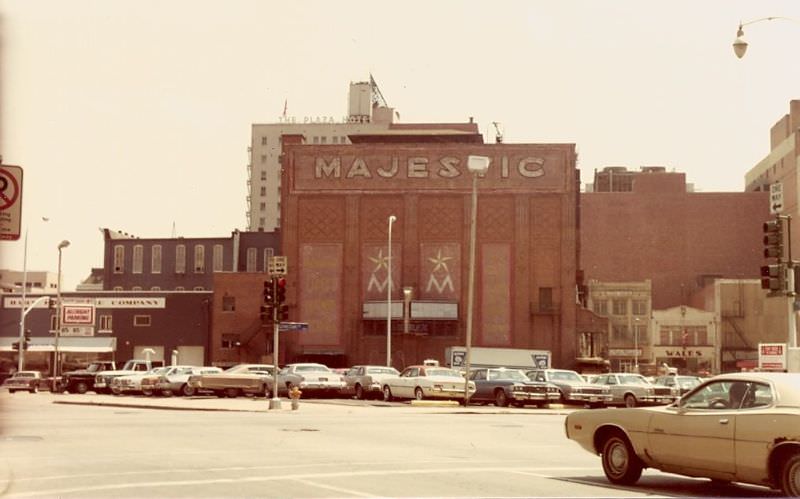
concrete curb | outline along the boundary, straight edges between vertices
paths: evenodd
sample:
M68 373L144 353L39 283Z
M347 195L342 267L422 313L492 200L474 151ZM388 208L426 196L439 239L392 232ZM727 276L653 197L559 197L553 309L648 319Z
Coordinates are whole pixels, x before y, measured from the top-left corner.
M147 409L182 411L226 412L268 412L268 408L262 409L215 408L205 407L189 407L167 406L147 404L103 402L85 401L53 401L54 404L74 405L93 406Z

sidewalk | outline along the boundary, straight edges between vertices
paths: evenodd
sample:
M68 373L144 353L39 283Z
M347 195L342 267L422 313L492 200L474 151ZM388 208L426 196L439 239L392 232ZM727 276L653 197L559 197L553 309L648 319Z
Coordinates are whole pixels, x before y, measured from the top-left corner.
M269 399L258 397L219 398L214 396L180 397L150 397L131 395L118 396L87 393L82 395L74 394L52 394L53 403L62 404L170 410L260 412L291 412L291 401L287 398L281 398L281 408L269 411ZM486 406L472 405L465 408L454 402L429 400L406 403L389 403L381 401L359 401L352 399L300 399L298 411L327 412L347 410L367 410L390 407L394 410L417 411L429 409L439 412L520 413L543 414L565 414L573 409L555 403L548 408L503 408L490 405Z

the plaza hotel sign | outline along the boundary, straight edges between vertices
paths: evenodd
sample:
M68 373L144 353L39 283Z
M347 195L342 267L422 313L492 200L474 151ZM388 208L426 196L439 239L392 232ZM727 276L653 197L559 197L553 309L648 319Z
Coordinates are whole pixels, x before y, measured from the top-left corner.
M571 146L511 146L501 149L497 146L458 146L396 147L368 146L325 146L308 149L303 146L294 152L293 178L295 190L327 189L386 190L402 189L429 190L465 189L471 186L472 174L467 168L467 155L482 155L491 158L489 170L480 180L480 188L494 188L524 191L534 190L561 191L567 188L567 169L575 164L570 160Z

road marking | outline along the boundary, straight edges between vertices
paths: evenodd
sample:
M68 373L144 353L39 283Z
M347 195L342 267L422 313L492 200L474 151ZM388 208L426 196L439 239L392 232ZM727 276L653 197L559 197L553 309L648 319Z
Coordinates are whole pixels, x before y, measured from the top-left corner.
M550 470L557 471L582 471L591 470L596 471L596 467L589 468L567 467L525 468L516 469L505 467L490 468L484 467L464 467L460 468L430 468L403 470L380 470L298 474L262 477L243 477L189 480L144 482L138 481L123 483L34 491L9 494L5 497L29 497L56 496L66 494L78 494L90 492L132 489L136 489L144 487L167 487L209 485L231 483L255 483L291 480L296 481L309 479L340 478L349 478L363 476L400 475L428 474L476 473L526 472L533 473ZM552 478L547 475L542 475L543 478Z
M321 488L335 492L344 493L356 496L367 497L376 497L375 494L371 494L358 491L355 491L351 489L346 489L318 483L308 480L298 479L293 480L295 481L309 486Z

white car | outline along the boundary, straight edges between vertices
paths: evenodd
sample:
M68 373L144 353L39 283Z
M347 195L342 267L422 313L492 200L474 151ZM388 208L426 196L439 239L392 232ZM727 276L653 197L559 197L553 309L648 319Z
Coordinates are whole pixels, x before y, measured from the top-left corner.
M188 384L188 380L191 375L221 373L222 369L218 367L208 366L203 367L195 366L171 366L168 370L162 374L145 377L142 381L142 389L146 395L149 391L167 396L177 395L192 396L196 394L196 390Z
M476 392L476 384L472 381L467 382L464 376L456 370L444 367L419 365L408 367L398 376L383 379L383 394L385 402L395 399L411 399L422 400L428 398L463 400L466 386L470 396Z
M278 374L279 378L279 382L283 383L288 391L295 387L304 392L313 392L331 395L337 395L345 388L346 384L342 375L335 372L323 364L313 363L295 363L286 365Z
M169 367L157 367L145 372L141 372L128 375L115 377L111 380L110 385L111 392L116 395L131 393L138 393L142 392L142 379L149 376L159 376L171 368Z

